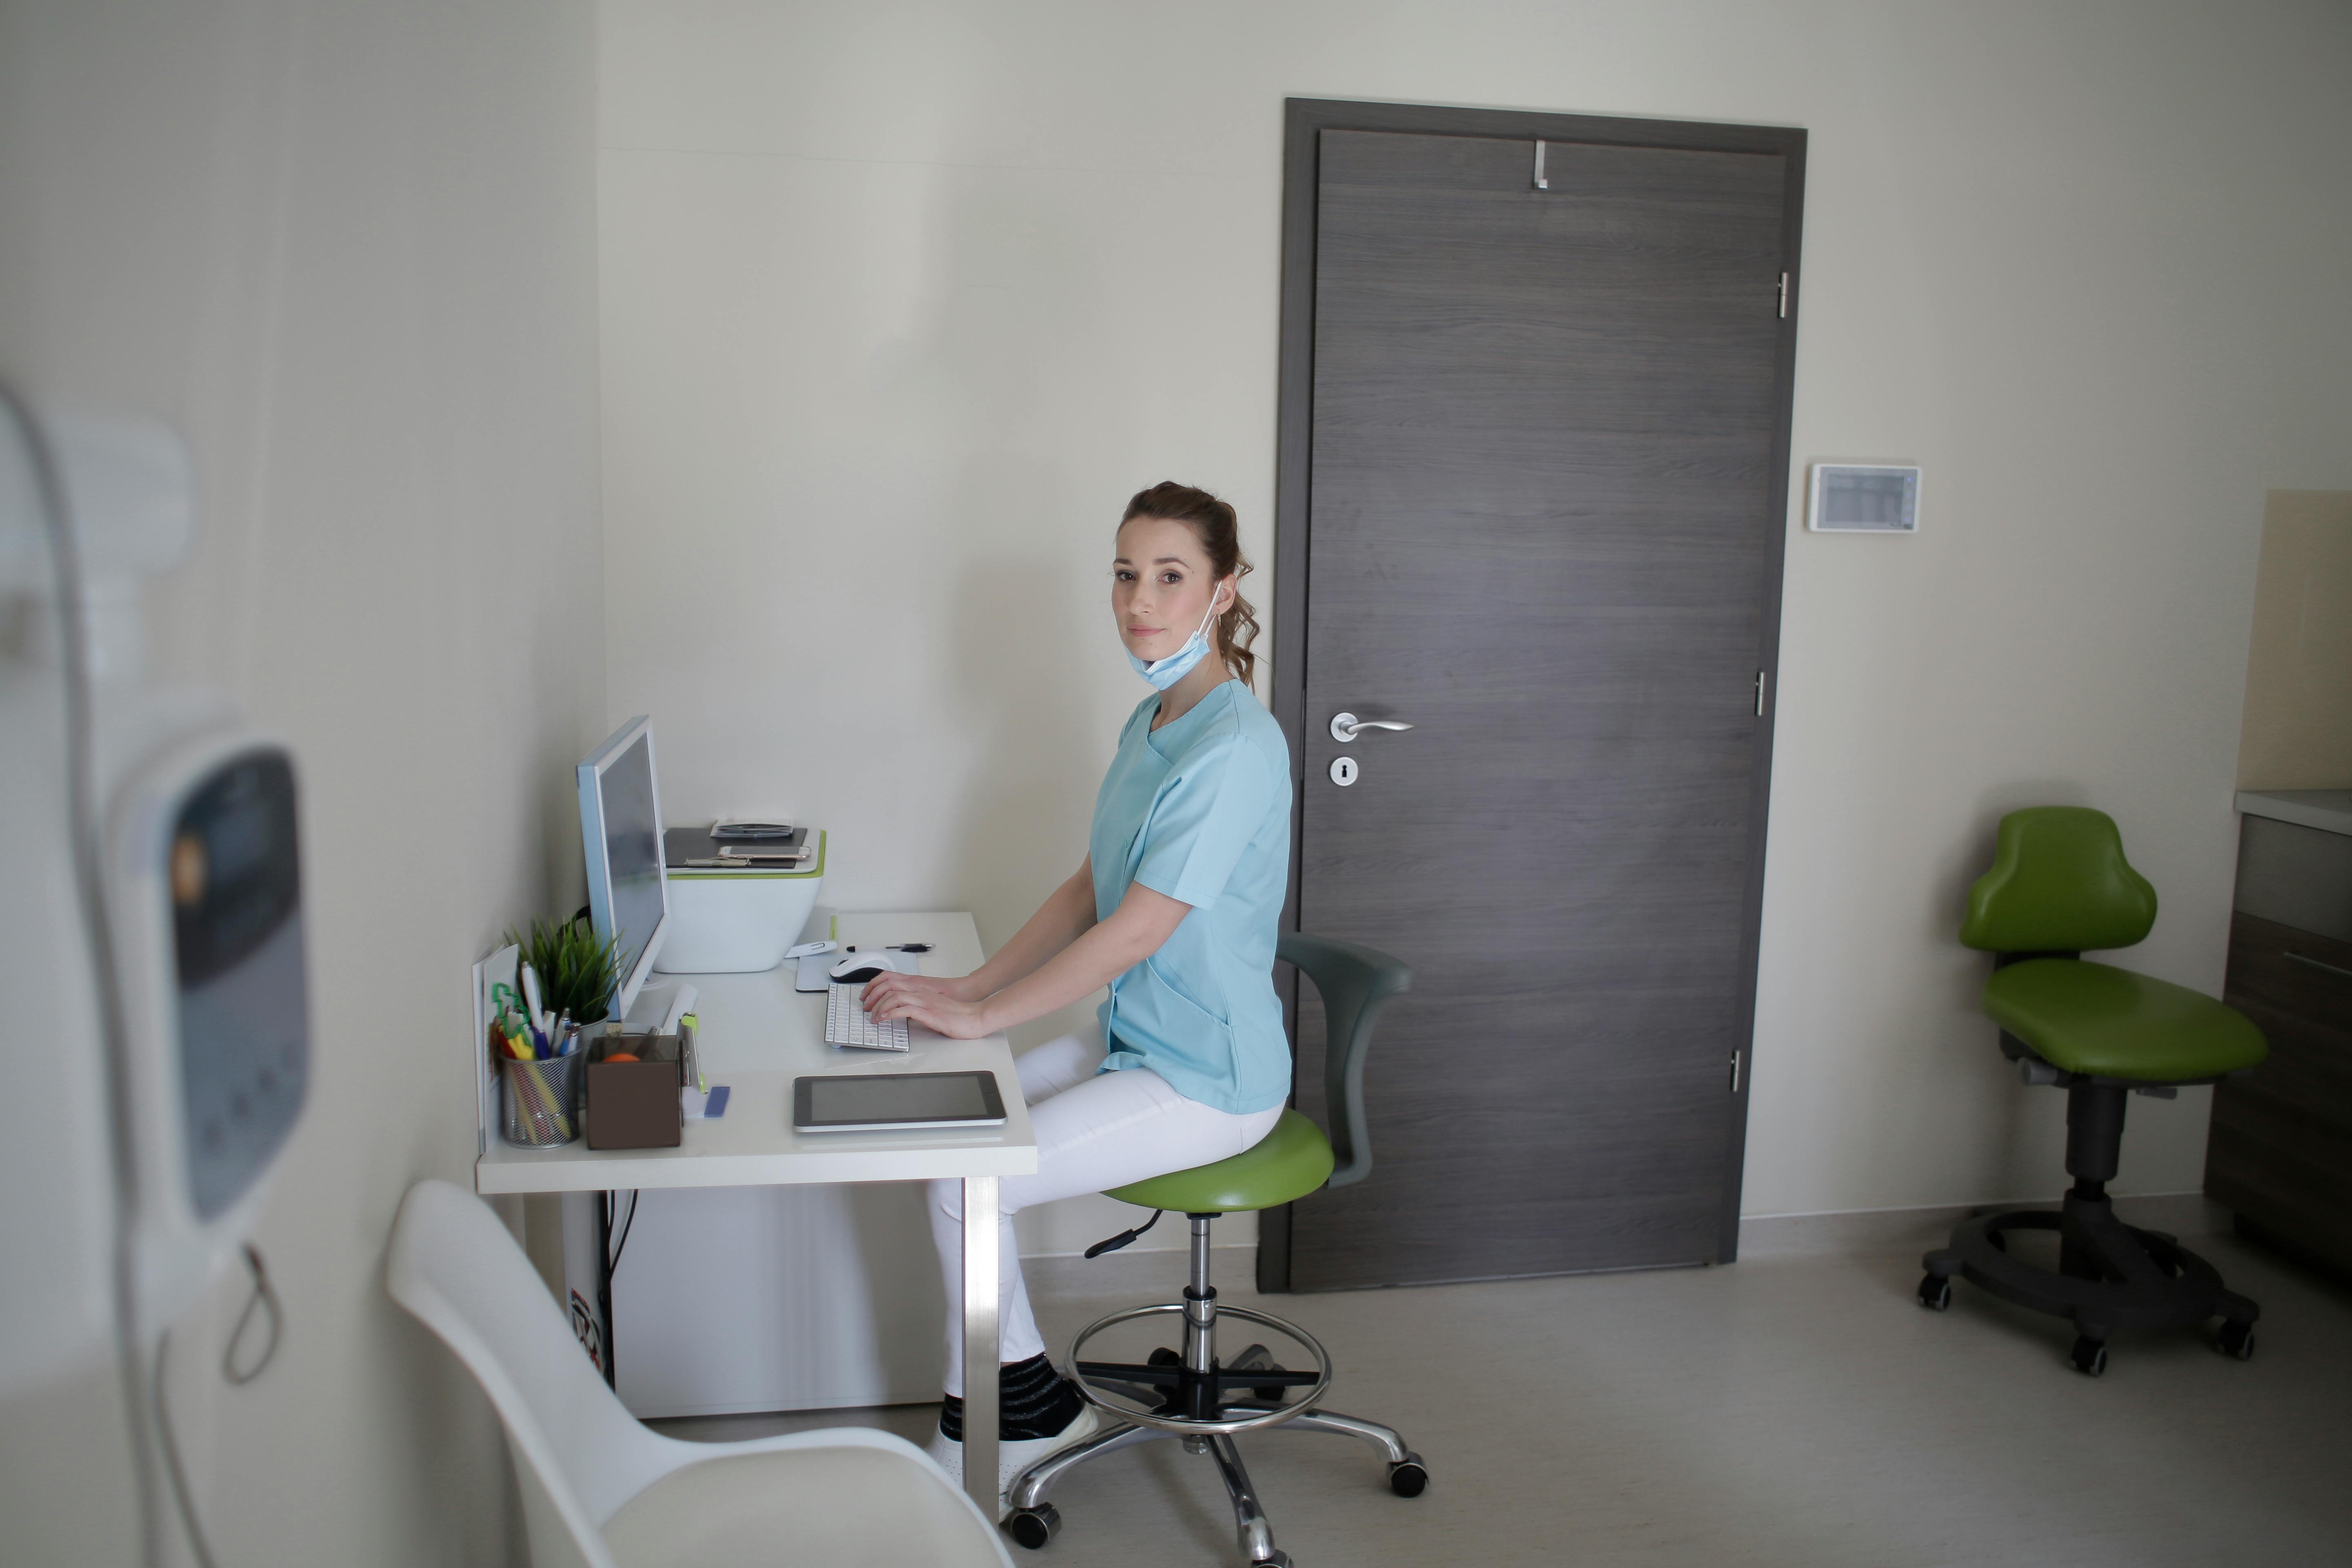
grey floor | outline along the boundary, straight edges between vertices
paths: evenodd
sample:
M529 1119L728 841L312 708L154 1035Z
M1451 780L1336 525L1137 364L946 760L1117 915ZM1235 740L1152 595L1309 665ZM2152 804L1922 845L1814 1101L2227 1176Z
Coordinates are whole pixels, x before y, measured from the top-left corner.
M2216 1565L2352 1563L2352 1295L2223 1234L2194 1241L2263 1310L2255 1358L2240 1364L2188 1332L2119 1334L2105 1377L2088 1380L2061 1363L2071 1335L2061 1324L1997 1304L1963 1283L1948 1313L1916 1306L1917 1237L1890 1238L1861 1254L1776 1258L1717 1268L1259 1300L1238 1278L1220 1281L1225 1300L1296 1318L1325 1340L1338 1369L1328 1406L1396 1426L1428 1459L1433 1480L1419 1500L1393 1498L1372 1449L1342 1438L1274 1432L1241 1443L1282 1545L1303 1568L1345 1564L1551 1563L1670 1565ZM1026 1568L1135 1568L1241 1563L1213 1463L1160 1442L1080 1468L1055 1494L1066 1528L1043 1552L1013 1554ZM1075 1268L1057 1260L1033 1270L1041 1320L1057 1358L1071 1331L1106 1311L1176 1293L1179 1258L1131 1255ZM662 1423L673 1436L724 1439L820 1425L876 1424L922 1439L935 1406Z

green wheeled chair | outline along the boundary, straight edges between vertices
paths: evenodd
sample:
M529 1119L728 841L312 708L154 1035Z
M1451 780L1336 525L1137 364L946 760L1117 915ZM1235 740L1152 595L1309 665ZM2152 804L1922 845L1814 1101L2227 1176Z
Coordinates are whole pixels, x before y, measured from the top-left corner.
M1048 1499L1058 1479L1080 1464L1140 1443L1175 1437L1191 1452L1213 1455L1230 1496L1242 1546L1255 1568L1289 1568L1290 1558L1279 1550L1233 1439L1235 1434L1279 1426L1355 1437L1381 1450L1390 1488L1400 1496L1416 1497L1427 1484L1427 1468L1394 1430L1318 1407L1332 1374L1328 1353L1304 1329L1265 1313L1219 1305L1210 1277L1212 1225L1218 1215L1265 1209L1363 1179L1371 1166L1360 1075L1375 1019L1388 998L1411 987L1412 971L1401 962L1366 947L1318 937L1284 933L1277 954L1315 983L1327 1020L1326 1090L1333 1125L1330 1137L1292 1109L1258 1144L1233 1158L1114 1189L1106 1195L1142 1207L1186 1213L1191 1222L1190 1280L1181 1302L1144 1306L1107 1316L1076 1335L1063 1370L1108 1420L1097 1434L1032 1466L1012 1479L1006 1529L1024 1548L1041 1548L1060 1529L1059 1514ZM1181 1318L1181 1348L1156 1350L1144 1364L1081 1360L1087 1342L1113 1325L1160 1315ZM1221 1316L1265 1327L1303 1346L1316 1365L1312 1372L1285 1370L1257 1343L1224 1363L1217 1354L1216 1331ZM1087 1251L1090 1258L1127 1245L1159 1217Z
M2075 1323L2072 1365L2090 1376L2105 1372L2109 1334L2117 1328L2195 1327L2220 1317L2216 1348L2241 1360L2252 1355L2257 1304L2225 1289L2216 1269L2164 1233L2126 1226L2116 1217L2105 1184L2116 1174L2128 1092L2171 1098L2179 1086L2209 1083L2248 1071L2267 1057L2266 1039L2245 1016L2196 991L2079 957L2082 951L2124 948L2145 939L2158 912L2155 890L2126 860L2115 822L2095 809L2048 805L2010 813L2000 823L1994 866L1972 886L1960 941L1996 956L1981 1006L2001 1026L2000 1044L2026 1083L2068 1090L2066 1170L2075 1180L2059 1207L1973 1216L1955 1228L1948 1247L1927 1254L1918 1300L1933 1310L1948 1307L1956 1273L2000 1298ZM2060 1265L2054 1273L2011 1255L2007 1237L2026 1229L2059 1232Z

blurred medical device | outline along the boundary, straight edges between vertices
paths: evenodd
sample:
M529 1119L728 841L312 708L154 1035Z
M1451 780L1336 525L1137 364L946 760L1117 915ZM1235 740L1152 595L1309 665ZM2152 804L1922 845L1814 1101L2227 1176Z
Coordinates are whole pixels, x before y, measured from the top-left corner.
M10 395L0 402L0 984L13 1024L0 1034L0 1396L76 1373L112 1351L131 1371L250 1232L306 1099L310 1054L296 765L285 743L246 727L223 696L148 683L141 585L184 561L194 534L189 458L176 434L152 423L40 416Z

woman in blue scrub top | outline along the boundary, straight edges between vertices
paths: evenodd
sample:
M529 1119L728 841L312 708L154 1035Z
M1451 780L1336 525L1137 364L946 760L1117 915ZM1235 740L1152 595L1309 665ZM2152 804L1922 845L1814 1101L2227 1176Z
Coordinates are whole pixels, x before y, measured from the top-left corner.
M1097 796L1085 861L990 962L960 980L887 974L869 984L864 1004L877 1016L909 1018L952 1038L996 1034L1108 988L1098 1032L1056 1039L1019 1058L1018 1071L1040 1150L1037 1173L1003 1180L1000 1489L1023 1468L1095 1430L1094 1412L1047 1363L1019 1266L1011 1216L1021 1208L1222 1160L1251 1148L1272 1130L1290 1092L1291 1058L1272 974L1289 858L1290 768L1284 735L1250 690L1257 622L1238 584L1251 568L1240 553L1234 508L1204 491L1168 481L1131 500L1117 532L1109 600L1131 664L1155 689L1129 716ZM950 1306L945 1408L932 1453L960 1479L962 1385L961 1183L933 1183L929 1202Z

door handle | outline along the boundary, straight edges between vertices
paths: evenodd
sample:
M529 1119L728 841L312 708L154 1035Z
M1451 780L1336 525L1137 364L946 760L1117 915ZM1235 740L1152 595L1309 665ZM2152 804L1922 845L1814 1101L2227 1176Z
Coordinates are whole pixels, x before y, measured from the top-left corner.
M1343 711L1335 715L1329 723L1329 732L1333 739L1341 743L1351 742L1361 731L1370 730L1405 731L1415 728L1412 723L1380 721L1360 721L1351 712Z

